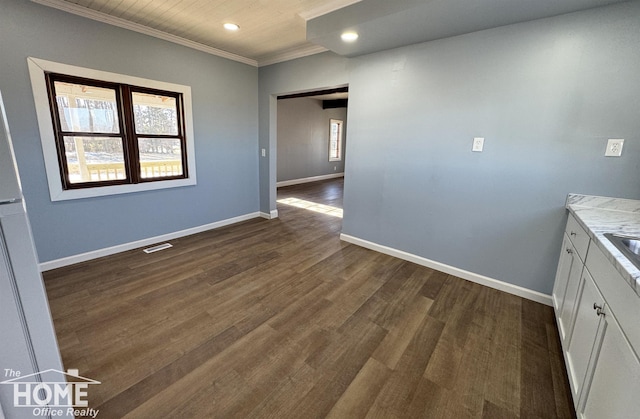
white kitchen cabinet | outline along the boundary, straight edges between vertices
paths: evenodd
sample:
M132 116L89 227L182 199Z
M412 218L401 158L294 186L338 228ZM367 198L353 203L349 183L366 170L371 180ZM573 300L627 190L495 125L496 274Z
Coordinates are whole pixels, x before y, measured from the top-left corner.
M583 386L583 391L576 410L580 418L589 419L605 418L612 419L640 418L640 361L638 355L640 344L638 333L640 318L640 301L636 295L600 249L594 248L587 258L585 272L590 272L604 299L607 303L600 317L600 322L592 350Z
M571 214L566 229L552 297L577 417L583 419L636 419L640 417L640 299L613 263L613 259L596 237L585 239L586 232Z
M578 293L585 261L589 245L589 237L582 227L580 227L574 217L569 215L566 228L553 290L552 297L561 339L564 348L566 349L570 339L574 322L575 306L578 297Z
M599 333L604 307L604 300L593 281L588 271L584 270L578 293L573 330L566 353L567 365L574 403L577 407L584 386L590 359L593 349L598 346Z
M640 417L640 361L615 319L607 313L603 317L601 325L603 332L593 351L593 357L590 367L591 375L584 381L589 384L585 389L579 411L579 417L585 419L598 419L602 418L615 419L630 419Z
M573 309L575 305L578 289L583 268L583 264L569 238L565 235L563 243L552 297L557 318L560 335L563 343L568 343L567 339L570 334L570 326L572 325Z
M603 251L597 246L593 246L593 250L589 254L585 267L590 273L595 282L607 303L608 309L615 318L626 338L631 344L637 354L640 353L640 296L638 296L610 261Z
M563 304L566 291L566 287L568 282L571 269L575 260L574 256L575 250L565 233L563 240L558 264L552 296L552 300L555 312L560 313Z

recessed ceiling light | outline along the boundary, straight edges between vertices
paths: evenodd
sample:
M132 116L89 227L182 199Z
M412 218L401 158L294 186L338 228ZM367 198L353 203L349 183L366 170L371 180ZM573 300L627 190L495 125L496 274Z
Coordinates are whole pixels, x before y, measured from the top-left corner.
M231 31L235 31L239 29L239 27L237 24L231 23L224 23L224 28Z
M342 33L341 38L343 41L348 42L353 42L358 39L358 35L356 32L350 31L348 32L346 32Z

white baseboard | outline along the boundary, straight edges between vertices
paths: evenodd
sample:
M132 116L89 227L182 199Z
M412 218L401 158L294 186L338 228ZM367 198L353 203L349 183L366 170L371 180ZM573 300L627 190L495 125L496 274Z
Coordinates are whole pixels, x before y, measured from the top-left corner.
M336 173L325 175L316 176L303 178L284 181L277 182L277 187L291 186L294 185L308 183L317 181L330 179L344 177L344 172L339 172L341 173Z
M278 218L278 211L276 208L275 210L271 210L270 213L260 212L260 217L267 219L273 219Z
M255 212L191 228L175 232L127 243L67 257L45 262L39 264L40 271L42 272L110 255L178 238L226 226L251 219L260 217L261 213Z
M406 252L385 246L345 234L341 234L340 239L346 242L354 244L362 247L405 260L433 269L479 284L515 295L550 306L552 306L552 299L550 295L545 294L481 275L428 259Z

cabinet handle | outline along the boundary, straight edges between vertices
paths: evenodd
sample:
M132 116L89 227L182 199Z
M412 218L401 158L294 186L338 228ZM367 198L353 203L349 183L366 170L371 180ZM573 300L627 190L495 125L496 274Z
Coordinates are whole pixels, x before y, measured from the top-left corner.
M573 252L574 251L570 248L567 248L565 249L568 254L572 254Z
M576 236L577 233L573 231L571 231L570 234L572 236Z
M598 316L604 316L605 314L604 309L603 311L603 306L598 306L597 303L594 302L593 307L596 312Z

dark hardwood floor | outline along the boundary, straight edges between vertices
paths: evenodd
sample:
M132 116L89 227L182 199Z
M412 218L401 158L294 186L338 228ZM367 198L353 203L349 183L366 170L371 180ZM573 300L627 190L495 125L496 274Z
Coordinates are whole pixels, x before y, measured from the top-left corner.
M361 418L573 418L571 401L552 308L340 241L341 218L279 203L279 220L257 219L171 241L173 248L152 254L136 250L48 272L44 275L65 368L77 368L82 375L102 382L89 388L89 406L100 410L98 418L263 418ZM279 189L279 199L291 198L342 207L342 179Z

